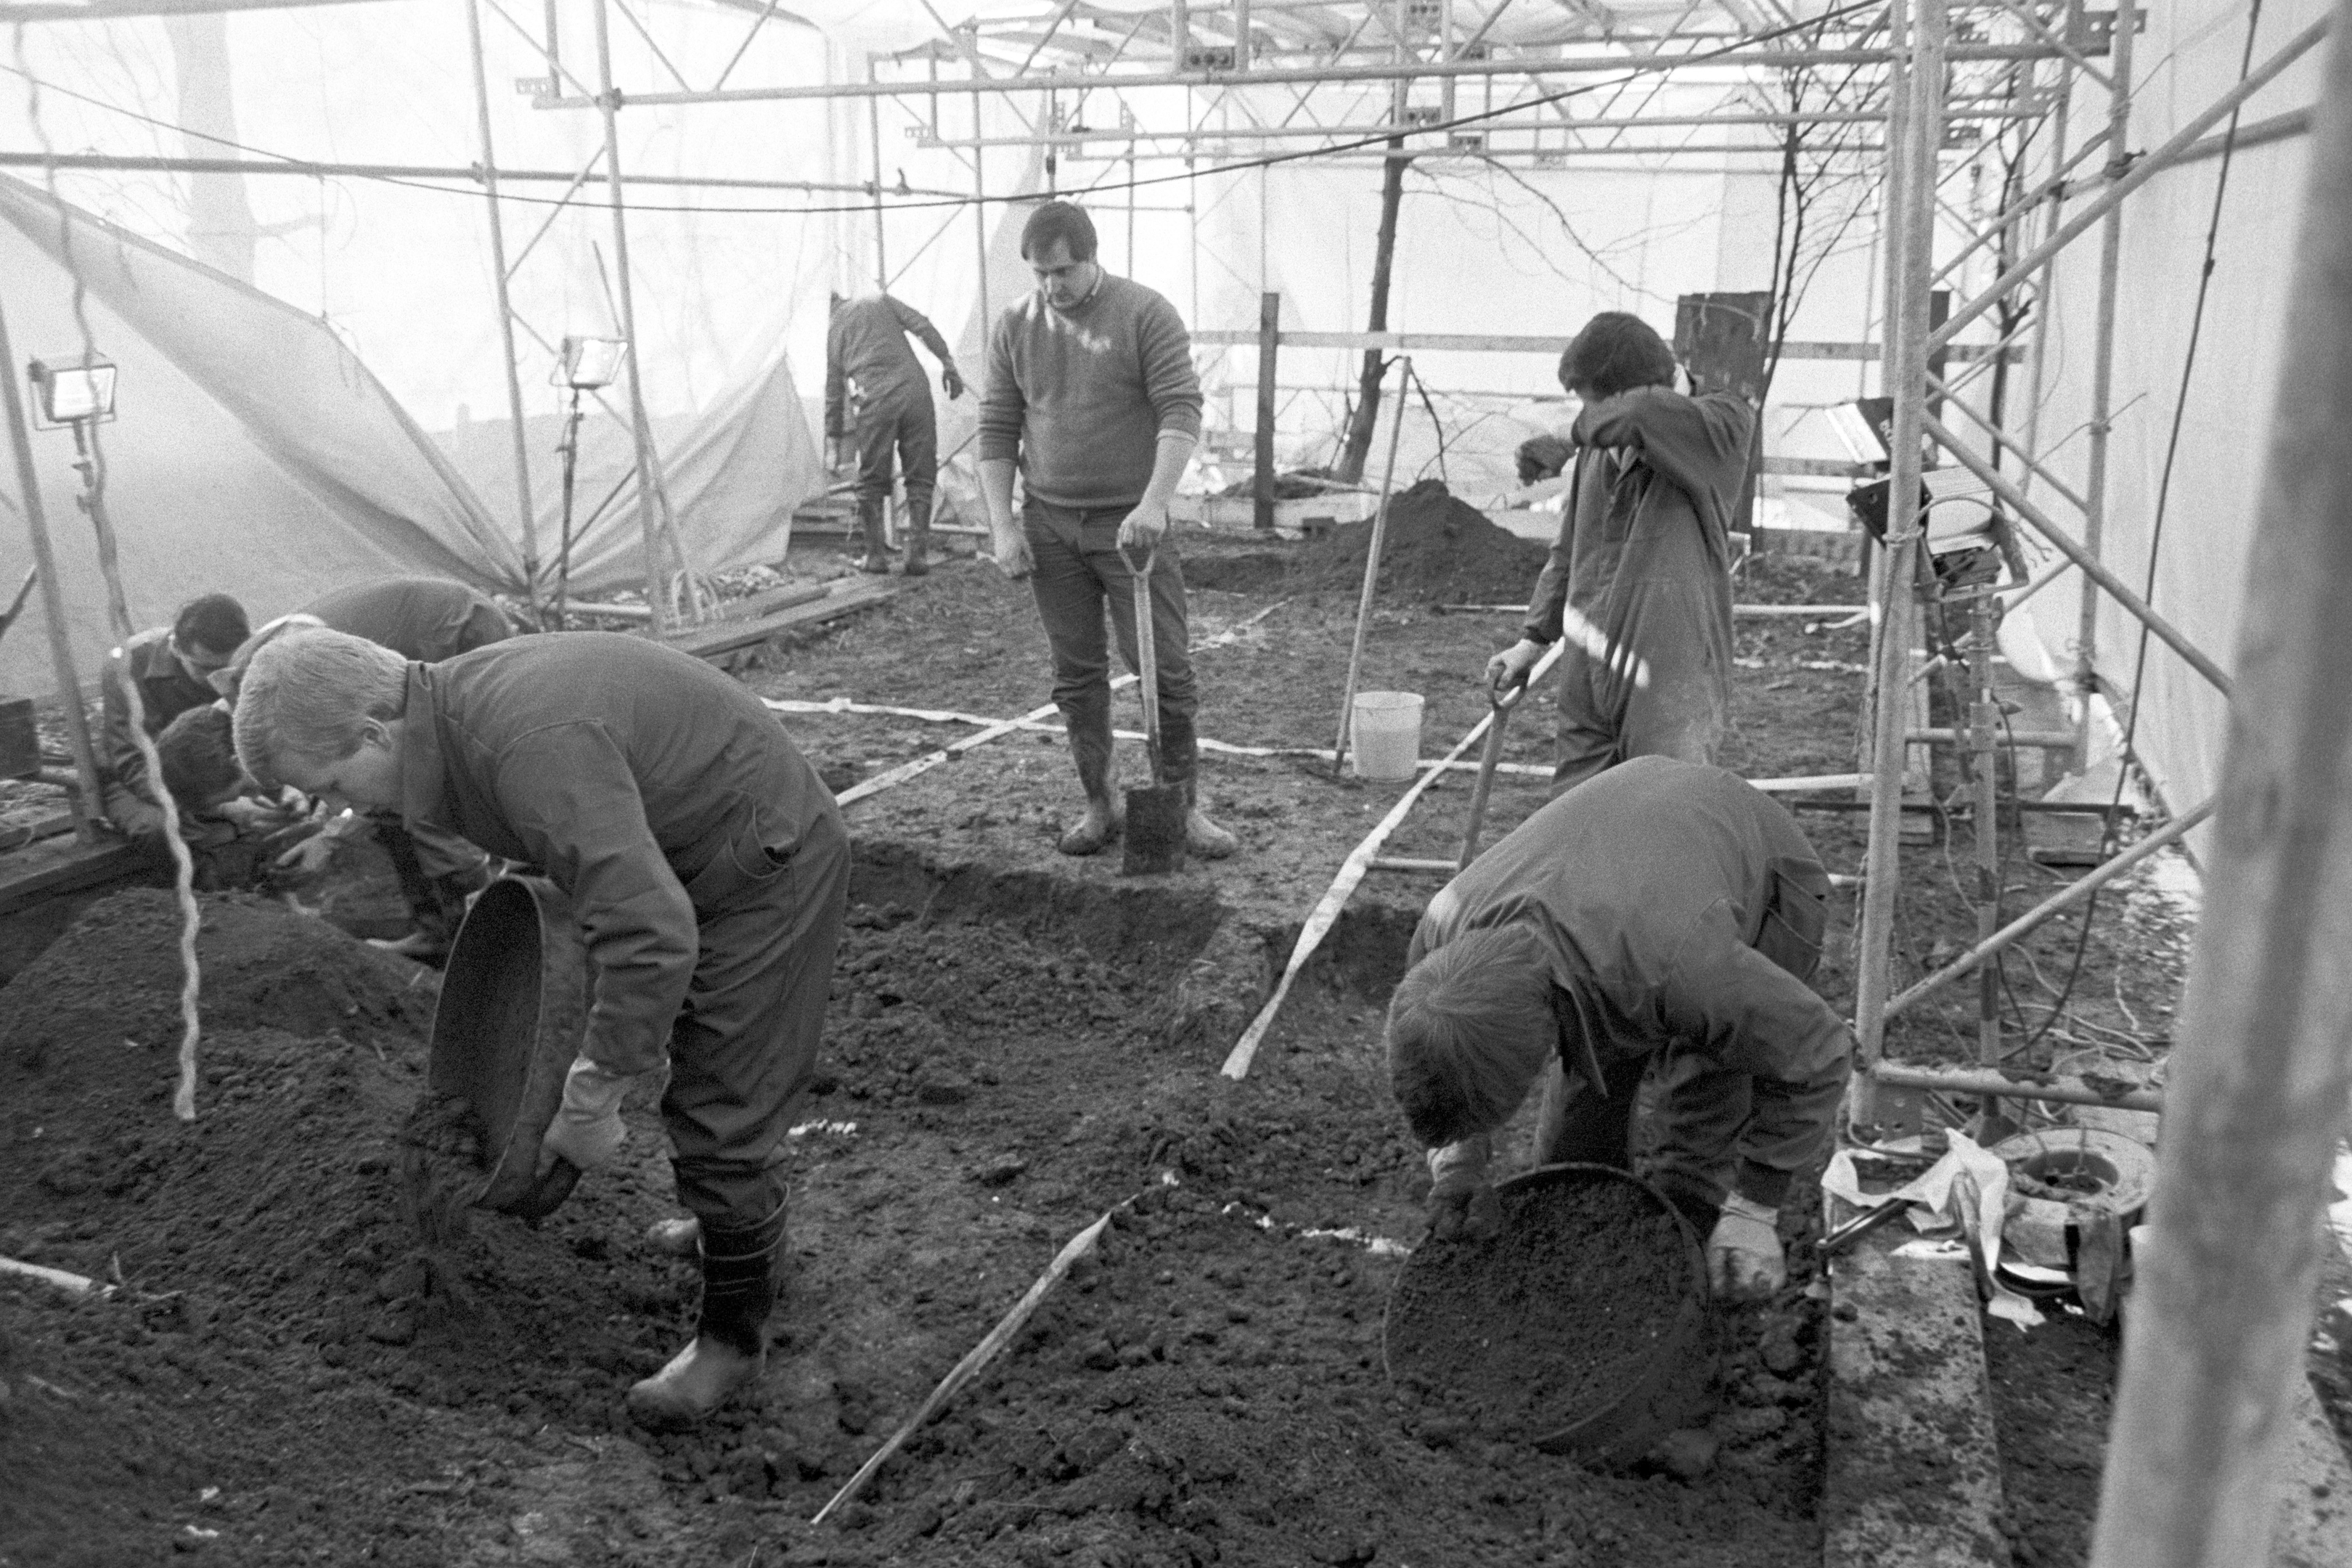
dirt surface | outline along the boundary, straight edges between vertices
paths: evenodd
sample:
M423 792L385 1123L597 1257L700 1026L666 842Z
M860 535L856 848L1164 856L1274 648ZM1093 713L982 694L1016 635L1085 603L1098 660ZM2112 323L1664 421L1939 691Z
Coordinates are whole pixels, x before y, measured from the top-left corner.
M33 1480L0 1495L0 1563L152 1561L173 1550L239 1562L680 1563L1334 1563L1790 1565L1817 1561L1822 1310L1801 1242L1817 1227L1808 1187L1786 1205L1792 1279L1776 1302L1724 1315L1704 1465L1610 1478L1487 1438L1389 1386L1379 1367L1379 1317L1398 1264L1365 1238L1416 1238L1423 1179L1378 1071L1378 1017L1433 879L1379 872L1359 889L1240 1085L1215 1074L1318 895L1402 788L1338 777L1302 750L1330 745L1355 616L1354 583L1318 587L1281 547L1186 540L1204 735L1273 754L1206 756L1203 794L1244 846L1238 858L1148 880L1052 851L1077 791L1058 734L1013 733L849 808L860 860L818 1091L794 1140L792 1277L758 1393L698 1435L648 1438L626 1426L619 1396L688 1332L693 1271L642 1246L645 1226L675 1215L656 1120L638 1104L625 1159L537 1229L481 1214L427 1249L402 1201L398 1130L418 1094L434 975L259 900L207 900L205 1086L193 1126L169 1117L175 987L167 901L135 893L101 904L0 994L0 1254L125 1283L109 1300L0 1282L0 1472ZM762 694L1013 718L1047 702L1048 662L1027 592L970 560L950 562L880 609L743 663ZM1728 765L1757 777L1848 771L1865 633L1783 619L1740 622ZM1376 607L1361 683L1425 695L1424 756L1443 755L1485 710L1478 669L1517 630L1511 614L1435 615L1425 585L1402 584ZM1036 1278L1065 1239L1111 1210L1101 1256L1049 1298L1018 1342L826 1528L804 1522ZM2135 965L2156 925L2114 928L2105 905L2069 1014L2036 1048L2157 1033L2171 992ZM973 731L969 722L829 712L784 721L831 778L866 776ZM1934 844L1907 854L1901 984L1974 923ZM1441 780L1388 842L1397 856L1452 855L1470 791L1466 773ZM1859 597L1855 580L1769 562L1748 571L1738 596L1820 604ZM1860 868L1860 815L1810 812L1801 819L1834 871ZM1549 693L1538 692L1509 727L1506 758L1540 769L1549 754ZM1850 1006L1852 895L1839 892L1821 989ZM375 886L322 889L315 900L353 930L396 917ZM1541 772L1497 781L1490 840L1546 799ZM2033 950L2056 995L2072 928ZM1909 1022L1927 1055L1956 1026L1927 1008ZM2004 878L2021 901L2047 879L2015 860Z
M1390 1371L1428 1397L1451 1403L1486 1435L1533 1440L1570 1427L1613 1405L1650 1373L1663 1353L1687 1356L1687 1373L1703 1379L1706 1371L1694 1346L1670 1346L1688 1304L1703 1299L1703 1279L1685 1232L1664 1202L1629 1182L1602 1179L1519 1186L1500 1194L1505 1228L1485 1241L1426 1242L1404 1271L1387 1314L1386 1341Z
M2080 1317L2053 1312L2050 1322L2021 1333L2011 1325L1988 1319L1985 1327L1986 1361L1993 1393L2005 1508L2001 1526L2017 1568L2076 1568L2088 1561L2120 1345L2116 1332Z

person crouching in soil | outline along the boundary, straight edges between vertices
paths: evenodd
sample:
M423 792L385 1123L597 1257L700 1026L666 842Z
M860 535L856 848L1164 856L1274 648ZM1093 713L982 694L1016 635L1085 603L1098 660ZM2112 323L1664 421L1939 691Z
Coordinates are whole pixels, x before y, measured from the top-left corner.
M1392 1088L1414 1136L1429 1149L1431 1235L1445 1240L1494 1235L1501 1214L1486 1177L1492 1137L1543 1078L1536 1159L1640 1169L1706 1237L1709 1279L1726 1300L1760 1300L1786 1283L1777 1214L1794 1175L1825 1152L1849 1069L1850 1032L1811 985L1826 920L1827 874L1788 811L1731 773L1703 764L1652 756L1622 763L1551 801L1442 889L1419 921L1387 1018L1386 1042ZM1645 1071L1656 1072L1656 1105L1638 1150L1633 1105Z
M642 1425L666 1428L697 1422L760 1374L785 1225L786 1135L813 1073L848 886L848 843L835 800L757 697L698 660L636 637L596 632L511 640L427 667L341 632L292 629L255 654L236 702L234 736L243 765L264 787L283 784L360 810L397 810L412 827L446 832L548 876L570 896L591 957L593 993L584 1039L539 1159L542 1174L562 1160L586 1173L608 1165L625 1139L621 1103L631 1084L668 1074L660 1102L679 1201L697 1219L703 1289L696 1339L666 1366L628 1391L627 1408Z

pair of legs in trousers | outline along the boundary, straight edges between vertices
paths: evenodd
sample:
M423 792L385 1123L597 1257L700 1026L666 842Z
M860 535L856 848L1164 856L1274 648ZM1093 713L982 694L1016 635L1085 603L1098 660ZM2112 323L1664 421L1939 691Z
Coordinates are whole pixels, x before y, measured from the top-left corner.
M1553 798L1610 766L1636 756L1657 755L1711 764L1727 722L1730 646L1728 627L1723 626L1718 590L1707 584L1668 582L1630 584L1620 595L1603 647L1570 647L1562 656L1558 679L1558 722Z
M1065 854L1092 855L1117 836L1123 821L1114 774L1108 640L1105 628L1106 606L1120 656L1139 675L1132 570L1118 550L1117 536L1129 507L1084 510L1059 507L1031 498L1024 510L1024 532L1034 562L1031 587L1051 648L1054 666L1053 699L1064 720L1087 806L1086 817L1059 842ZM1172 539L1163 537L1153 556L1150 590L1160 712L1161 775L1165 783L1184 787L1188 804L1188 847L1196 855L1215 858L1233 852L1234 839L1200 811L1196 791L1198 691L1190 662L1186 599L1179 557Z
M787 1134L814 1073L849 882L849 843L838 816L830 814L811 826L791 857L768 875L750 879L709 910L698 900L699 952L686 1005L671 1033L670 1076L661 1105L679 1203L693 1215L703 1286L695 1344L630 1391L629 1408L646 1426L683 1426L699 1419L757 1373L764 1349L764 1326L778 1299L777 1267L785 1235Z
M936 478L936 419L928 386L919 379L912 385L887 389L862 403L857 417L858 475L857 492L866 553L859 565L867 572L887 572L882 513L892 487L894 457L905 478L908 511L906 572L918 576L928 573L928 538Z

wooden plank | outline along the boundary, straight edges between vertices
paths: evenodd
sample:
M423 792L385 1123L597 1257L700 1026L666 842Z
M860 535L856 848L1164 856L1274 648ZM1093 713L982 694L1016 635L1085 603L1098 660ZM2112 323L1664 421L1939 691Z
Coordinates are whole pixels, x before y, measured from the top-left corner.
M153 870L159 863L159 854L142 844L122 843L87 846L50 842L36 845L0 859L0 914L13 913L59 894Z
M876 605L894 597L898 588L887 580L877 579L856 584L825 597L747 620L729 620L687 629L665 637L667 645L697 657L707 658L764 640L782 631L816 625Z
M1996 1568L2011 1560L1996 1522L2002 1496L1975 1283L1968 1258L1916 1256L1921 1245L1873 1237L1834 1260L1831 1271L1829 1420L1822 1507L1824 1568Z

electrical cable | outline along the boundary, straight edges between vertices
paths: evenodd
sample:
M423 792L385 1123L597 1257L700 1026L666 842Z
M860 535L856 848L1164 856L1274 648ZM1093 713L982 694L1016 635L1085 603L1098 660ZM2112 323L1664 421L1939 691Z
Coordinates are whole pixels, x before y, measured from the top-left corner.
M2141 597L2152 605L2171 482L2182 432L2211 280L2217 263L2218 240L2234 154L2241 111L2233 109L2225 132L2182 367L2150 529L2147 561ZM2100 858L2105 859L2116 850L2116 821L2133 755L2151 633L2144 621L2138 634L2130 693L2118 759L2116 788L2101 835ZM2095 889L2084 905L2080 928L2069 972L2050 1015L2027 1046L2039 1042L2063 1013L2081 975L2093 919L2102 889ZM2252 0L2242 57L2240 83L2251 74L2263 0ZM2086 699L2084 723L2091 721Z

